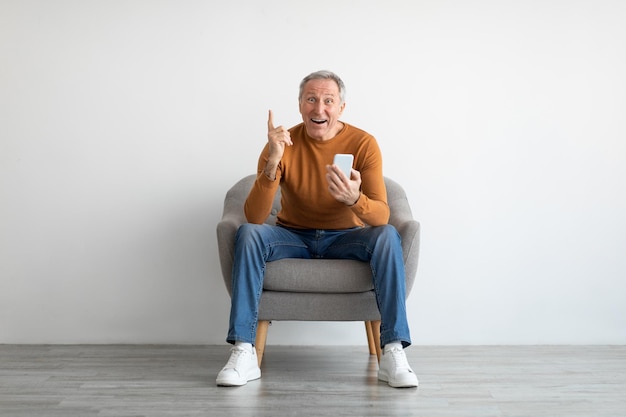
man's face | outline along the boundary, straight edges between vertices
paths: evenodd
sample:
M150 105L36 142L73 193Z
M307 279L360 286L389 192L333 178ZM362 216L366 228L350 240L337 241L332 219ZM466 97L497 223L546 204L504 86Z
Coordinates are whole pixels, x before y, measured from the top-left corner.
M337 135L342 128L342 124L338 121L345 107L345 103L341 103L341 100L338 86L335 81L328 79L315 79L307 82L304 86L300 100L300 110L308 135L314 139L322 141L330 139Z

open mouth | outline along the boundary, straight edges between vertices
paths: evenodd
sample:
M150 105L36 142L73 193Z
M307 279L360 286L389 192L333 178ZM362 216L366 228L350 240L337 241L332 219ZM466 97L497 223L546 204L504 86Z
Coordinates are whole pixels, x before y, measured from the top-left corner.
M328 121L324 119L313 119L312 117L311 121L316 124L320 125L325 123Z

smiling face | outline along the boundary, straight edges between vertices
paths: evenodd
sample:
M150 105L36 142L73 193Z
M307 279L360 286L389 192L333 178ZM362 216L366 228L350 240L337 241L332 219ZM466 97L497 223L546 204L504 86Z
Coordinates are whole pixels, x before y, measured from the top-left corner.
M330 79L314 79L309 81L304 85L300 102L300 110L307 133L311 138L322 141L329 140L336 136L343 127L339 119L345 107L345 102L342 102L339 91L339 87L335 81Z

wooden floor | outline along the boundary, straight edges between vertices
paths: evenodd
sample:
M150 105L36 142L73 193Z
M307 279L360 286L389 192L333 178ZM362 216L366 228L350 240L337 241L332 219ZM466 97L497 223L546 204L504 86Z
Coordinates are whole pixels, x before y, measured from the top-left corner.
M262 379L239 388L222 388L215 385L216 374L228 358L229 346L159 346L147 345L81 346L0 345L0 416L63 416L330 416L533 416L626 416L626 346L526 346L452 347L414 346L406 350L409 360L421 381L418 389L393 389L376 379L377 364L364 347L304 347L268 346L265 353Z

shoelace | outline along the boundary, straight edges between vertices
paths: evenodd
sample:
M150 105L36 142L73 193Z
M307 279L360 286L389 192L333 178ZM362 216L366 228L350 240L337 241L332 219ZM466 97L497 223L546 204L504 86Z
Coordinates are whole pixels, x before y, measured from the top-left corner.
M396 369L405 369L412 372L410 367L406 356L401 348L395 348L395 347L385 352L385 354L390 354L394 362Z
M229 359L227 363L224 368L228 368L237 369L240 363L244 358L245 355L251 353L246 350L240 347L234 346L236 347L231 348L231 354Z

